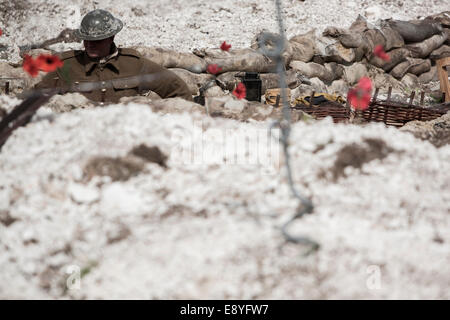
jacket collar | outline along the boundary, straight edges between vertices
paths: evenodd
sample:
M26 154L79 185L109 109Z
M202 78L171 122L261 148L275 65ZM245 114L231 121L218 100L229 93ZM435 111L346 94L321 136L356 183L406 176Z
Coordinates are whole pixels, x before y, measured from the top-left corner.
M113 42L112 47L112 53L109 55L100 59L93 59L88 56L86 52L84 52L84 57L86 62L85 65L85 72L87 73L91 72L94 68L100 65L101 66L105 66L109 65L113 66L117 73L119 72L119 68L118 59L119 51L115 44Z

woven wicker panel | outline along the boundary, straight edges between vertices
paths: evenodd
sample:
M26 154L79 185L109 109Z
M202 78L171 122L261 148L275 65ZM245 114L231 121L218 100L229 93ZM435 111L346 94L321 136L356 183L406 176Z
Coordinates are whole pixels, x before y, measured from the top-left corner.
M298 110L300 110L311 115L317 119L322 119L328 116L332 117L335 123L348 121L350 117L350 109L345 106L335 102L326 102L317 106L313 106L302 104L298 104L291 108Z
M410 121L418 120L421 121L427 121L435 119L447 113L450 109L450 104L445 104L434 107L427 108L395 102L377 101L372 101L368 108L362 111L358 110L354 112L354 117L365 122L381 122L391 126L400 127ZM298 104L291 108L304 111L317 119L322 119L330 115L335 123L342 122L348 122L350 118L351 112L350 108L335 102L326 102L317 106L313 106L302 104Z
M390 102L389 103L376 101L369 106L365 111L356 111L354 116L362 118L365 122L382 122L390 126L400 127L410 121L418 120L421 121L427 121L435 119L441 116L450 110L450 106L438 108L425 108L417 106Z

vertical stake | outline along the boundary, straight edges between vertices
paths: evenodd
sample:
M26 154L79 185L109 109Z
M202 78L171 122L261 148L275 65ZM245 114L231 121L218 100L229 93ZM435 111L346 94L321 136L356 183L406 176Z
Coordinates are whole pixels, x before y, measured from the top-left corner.
M388 89L387 103L388 102L390 102L392 90L392 89L391 85Z

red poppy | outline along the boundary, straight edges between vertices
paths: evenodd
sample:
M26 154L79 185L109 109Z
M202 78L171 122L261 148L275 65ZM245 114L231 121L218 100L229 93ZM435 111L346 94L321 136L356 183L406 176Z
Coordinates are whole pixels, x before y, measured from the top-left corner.
M216 64L209 64L207 67L207 72L211 74L215 74L214 75L220 72L221 70L222 72L222 68L218 67L218 65Z
M368 77L361 77L359 81L357 87L365 91L368 91L370 93L372 89L372 82L370 78Z
M246 88L244 84L243 83L239 83L235 89L233 90L232 94L235 96L239 99L244 99L246 96Z
M347 99L353 107L357 110L366 110L370 102L371 97L370 93L360 88L353 88L348 91Z
M57 56L53 55L45 54L41 54L36 59L39 69L45 72L50 72L54 71L58 68L62 67L64 63Z
M1 36L3 32L2 33L2 29L0 29L0 36Z
M390 57L384 50L384 49L382 45L377 45L374 49L373 54L374 52L374 55L380 58L385 61L390 61Z
M221 50L225 51L229 51L229 50L231 47L231 45L227 44L225 40L221 45L220 48Z
M35 77L38 75L39 71L39 67L37 61L30 56L29 55L25 55L24 57L23 64L23 69L33 77Z
M349 90L348 92L347 99L354 108L358 110L365 110L368 106L370 102L371 97L372 83L371 79L368 77L362 77L359 81L356 87Z

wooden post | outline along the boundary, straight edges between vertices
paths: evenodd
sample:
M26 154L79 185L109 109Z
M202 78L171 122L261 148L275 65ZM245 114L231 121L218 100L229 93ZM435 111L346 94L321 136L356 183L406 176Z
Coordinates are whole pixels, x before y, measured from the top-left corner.
M388 89L388 93L387 100L385 101L390 102L392 90L392 89L391 85Z
M315 95L315 90L313 90L310 98L310 106L311 106L315 105L313 104L313 100Z
M280 104L280 94L278 94L276 98L275 108L278 108Z
M447 57L436 60L436 64L440 83L440 89L443 94L444 94L445 98L445 102L450 102L450 84L448 78L448 73L446 67L450 65L450 57Z
M409 99L409 106L412 106L413 104L414 99L415 95L415 91L412 91L412 92Z

